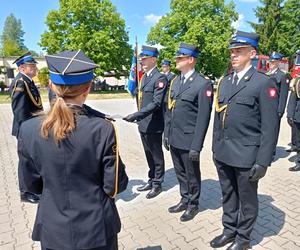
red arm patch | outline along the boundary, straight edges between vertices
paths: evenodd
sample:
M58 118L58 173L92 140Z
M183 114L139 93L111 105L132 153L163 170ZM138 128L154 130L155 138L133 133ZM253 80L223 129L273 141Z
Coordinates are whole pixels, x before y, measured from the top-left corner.
M163 82L159 82L158 85L158 87L159 89L164 88L165 84Z
M206 90L206 96L208 97L212 97L212 90Z
M277 96L277 89L275 88L269 88L268 92L269 96L269 97L274 98L278 97Z

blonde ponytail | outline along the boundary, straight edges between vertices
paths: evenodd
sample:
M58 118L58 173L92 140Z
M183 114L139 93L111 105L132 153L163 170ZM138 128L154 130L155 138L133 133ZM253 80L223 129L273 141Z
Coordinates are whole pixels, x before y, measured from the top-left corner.
M64 139L75 129L76 125L75 116L74 112L65 102L64 98L71 99L82 94L86 92L90 87L91 82L86 83L78 85L55 85L54 91L57 93L57 97L53 105L50 110L46 115L42 123L40 133L43 138L48 138L50 131L52 131L55 142L58 143Z

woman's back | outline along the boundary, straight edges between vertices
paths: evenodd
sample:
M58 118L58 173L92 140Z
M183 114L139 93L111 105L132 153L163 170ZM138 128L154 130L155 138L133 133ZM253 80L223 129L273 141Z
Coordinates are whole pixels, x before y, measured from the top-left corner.
M112 197L126 188L128 179L124 170L124 166L118 155L114 128L111 122L96 116L91 109L72 107L76 115L76 128L63 140L57 143L50 132L48 138L43 138L39 133L42 121L42 116L31 119L22 125L19 140L19 152L22 175L29 191L42 194L32 239L42 241L48 248L59 249L87 249L105 245L107 237L116 234L120 231L120 220Z

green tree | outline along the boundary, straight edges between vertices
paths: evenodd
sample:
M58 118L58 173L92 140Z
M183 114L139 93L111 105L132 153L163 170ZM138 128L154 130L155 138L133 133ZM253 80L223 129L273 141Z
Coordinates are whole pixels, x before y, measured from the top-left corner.
M296 0L287 0L284 5L283 9L282 10L282 19L280 23L280 38L278 42L278 50L286 56L291 57L296 51L296 50L300 49L300 1Z
M37 76L39 80L39 83L42 85L40 86L46 87L48 86L49 80L49 69L47 67L43 67L45 68L41 68L38 72L38 75Z
M5 20L3 32L1 38L2 50L2 54L5 56L17 55L21 54L27 50L26 46L24 44L24 40L23 38L24 32L22 28L21 20L16 18L13 14L10 14Z
M200 49L199 63L196 68L208 76L218 77L222 75L228 65L229 54L228 53L228 42L234 30L231 25L233 21L237 20L238 15L234 10L234 3L225 4L223 0L171 0L170 12L161 18L157 24L151 30L147 37L149 44L160 44L165 48L161 50L161 58L167 58L172 59L181 41L197 45Z
M53 10L49 12L46 22L49 30L42 34L40 45L48 53L55 53L63 50L72 49L81 49L95 62L101 67L95 71L97 75L103 75L104 72L114 70L117 76L124 73L128 73L131 62L132 51L131 47L128 43L128 34L125 28L125 22L112 4L110 0L60 0L60 6L59 10Z
M280 45L279 47L281 36L280 27L281 25L283 4L284 0L260 0L262 6L257 7L255 10L255 14L258 19L258 23L249 22L254 29L256 33L260 35L260 43L259 49L260 53L265 54L269 54L273 51L280 51Z

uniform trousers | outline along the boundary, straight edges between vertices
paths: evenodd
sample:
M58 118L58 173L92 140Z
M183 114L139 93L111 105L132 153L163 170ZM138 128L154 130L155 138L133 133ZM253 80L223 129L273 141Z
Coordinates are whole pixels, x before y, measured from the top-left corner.
M146 157L149 169L148 174L148 179L149 177L148 183L152 185L154 187L160 186L164 179L165 170L165 166L164 157L162 149L162 134L160 133L140 133L141 139Z
M240 168L228 165L215 159L214 160L218 174L223 198L222 202L223 210L222 222L224 229L223 233L227 235L236 235L236 241L240 243L250 243L250 235L253 229L258 213L258 200L257 193L258 181L254 182L249 182L249 176L250 168Z
M300 163L300 123L294 122L293 127L294 127L295 137L295 143L297 155L296 158L296 162L298 166Z
M199 161L191 161L189 158L189 151L176 148L176 147L171 146L170 149L172 159L174 166L175 171L179 184L180 191L181 197L181 202L190 206L198 206L199 203L199 199L201 191L201 175Z
M96 247L98 248L84 249L75 249L78 250L117 250L118 248L118 240L117 235L116 235L108 239L107 240L107 244L106 246ZM43 247L42 243L41 246L41 250L62 250L60 249L55 249Z

